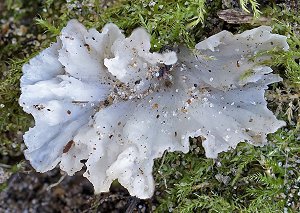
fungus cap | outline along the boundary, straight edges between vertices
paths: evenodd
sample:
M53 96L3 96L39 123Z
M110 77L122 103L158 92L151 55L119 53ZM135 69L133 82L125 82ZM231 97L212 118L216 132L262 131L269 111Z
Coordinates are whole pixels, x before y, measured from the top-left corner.
M93 183L96 193L108 191L113 180L117 179L132 195L141 198L150 198L154 192L154 182L152 172L154 159L162 156L165 151L181 151L185 153L189 151L189 137L204 136L203 145L207 157L216 158L219 153L235 147L239 142L244 141L256 145L264 145L267 141L266 136L284 125L284 121L279 121L268 108L264 95L267 85L281 80L280 76L272 74L271 67L258 65L269 56L256 57L254 61L249 59L258 52L268 50L276 47L284 50L288 49L286 37L270 33L272 28L263 26L236 35L223 31L197 44L194 51L181 46L178 53L170 51L162 53L150 52L150 36L143 28L135 29L127 39L115 24L106 24L101 33L94 29L87 29L76 20L71 20L63 30L57 41L23 66L23 75L21 79L21 94L19 102L26 112L32 114L36 125L24 134L24 141L26 145L25 156L37 171L44 172L53 169L57 164L70 175L82 169L84 161L87 169L84 175Z

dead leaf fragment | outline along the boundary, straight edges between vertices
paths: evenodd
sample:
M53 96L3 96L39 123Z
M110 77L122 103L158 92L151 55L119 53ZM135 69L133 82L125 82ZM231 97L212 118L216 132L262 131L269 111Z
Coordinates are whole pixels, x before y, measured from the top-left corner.
M225 9L227 10L222 10L217 13L217 14L219 17L221 19L231 24L241 24L250 23L254 25L261 24L266 24L270 22L271 20L266 17L262 17L262 16L257 19L254 18L253 15L242 11L240 11L233 9Z

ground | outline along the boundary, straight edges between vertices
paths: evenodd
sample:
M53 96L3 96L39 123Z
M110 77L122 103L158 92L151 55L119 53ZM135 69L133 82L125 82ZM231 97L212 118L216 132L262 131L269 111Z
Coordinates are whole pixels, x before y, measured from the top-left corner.
M25 1L17 0L6 0L0 2L0 144L0 212L166 212L170 211L181 212L300 212L300 175L299 171L300 161L300 117L300 67L299 63L300 53L299 25L300 21L297 0L291 1L219 0L215 1L205 0L174 1L156 0L111 1L89 0L80 1L70 0ZM288 36L290 50L287 52L269 51L274 60L267 63L285 80L271 86L266 95L270 108L278 118L286 121L288 125L269 136L270 145L263 147L255 147L241 143L236 149L222 154L215 160L205 158L200 138L191 139L191 150L188 154L176 153L165 154L163 158L156 161L154 169L157 190L152 199L142 200L132 197L116 182L112 185L111 192L94 196L91 184L79 174L69 177L57 169L44 174L36 173L24 159L22 152L25 148L22 142L22 135L33 123L32 118L23 112L17 102L19 94L19 81L22 65L52 42L70 18L76 18L89 27L100 29L106 22L114 22L128 34L136 27L143 26L151 35L152 49L157 50L174 43L187 45L192 48L196 42L225 29L235 33L264 24L273 26L273 32Z

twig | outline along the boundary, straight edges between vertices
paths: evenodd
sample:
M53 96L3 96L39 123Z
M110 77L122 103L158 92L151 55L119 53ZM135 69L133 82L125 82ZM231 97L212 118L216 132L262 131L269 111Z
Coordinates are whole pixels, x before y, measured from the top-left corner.
M12 168L12 166L10 165L0 163L0 167L8 169Z
M138 203L139 203L140 199L134 196L129 198L130 203L125 212L126 213L133 213L134 210Z
M52 188L60 184L67 175L68 174L65 174L62 176L61 177L57 182L52 184L47 187L47 191L51 190Z
M167 185L166 179L165 176L164 176L162 171L160 170L164 164L166 153L167 155L167 151L166 150L163 154L162 158L161 163L158 169L158 173L163 177L164 183L166 190L168 188Z

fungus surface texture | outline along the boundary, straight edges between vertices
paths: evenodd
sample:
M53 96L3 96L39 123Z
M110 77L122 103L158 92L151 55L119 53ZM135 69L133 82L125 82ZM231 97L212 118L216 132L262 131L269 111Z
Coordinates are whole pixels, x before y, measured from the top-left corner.
M164 152L180 151L185 153L189 151L189 137L203 136L203 145L207 157L216 158L219 153L235 147L239 142L243 141L256 145L264 145L267 141L266 136L284 125L284 121L279 121L268 108L264 95L267 85L282 80L279 76L271 73L271 68L258 64L271 58L267 56L252 57L257 53L275 48L287 50L288 46L285 36L271 34L271 27L263 26L236 35L223 31L197 44L193 51L181 46L175 51L166 51L162 53L150 52L150 36L143 28L135 29L127 39L115 24L106 24L101 33L94 29L87 29L76 20L71 20L63 30L57 41L23 66L23 75L21 79L21 95L19 102L26 112L32 114L36 125L24 134L24 141L26 145L25 156L37 171L44 172L52 169L59 164L61 169L72 175L86 165L87 169L84 174L94 186L96 193L108 191L113 180L117 179L132 195L143 199L151 197L154 192L154 182L152 174L154 159L162 156Z

